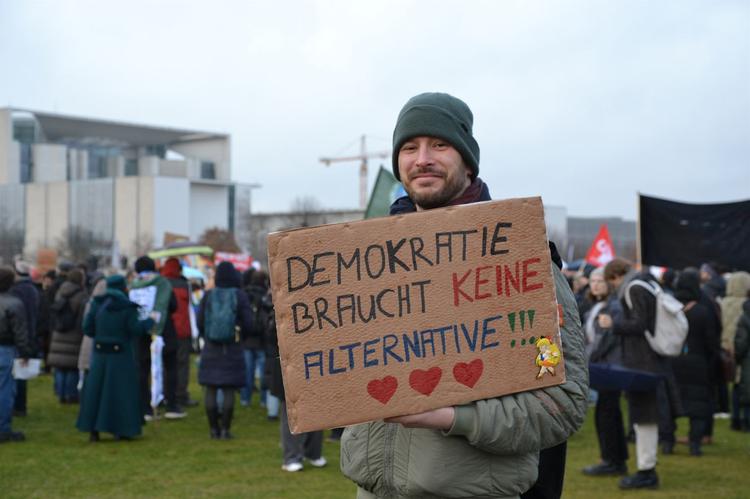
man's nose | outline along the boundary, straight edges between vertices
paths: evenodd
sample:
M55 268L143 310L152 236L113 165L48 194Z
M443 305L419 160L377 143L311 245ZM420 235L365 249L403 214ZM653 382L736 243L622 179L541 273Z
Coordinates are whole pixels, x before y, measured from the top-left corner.
M432 152L427 145L419 145L417 152L417 158L416 162L417 166L429 165L433 162Z

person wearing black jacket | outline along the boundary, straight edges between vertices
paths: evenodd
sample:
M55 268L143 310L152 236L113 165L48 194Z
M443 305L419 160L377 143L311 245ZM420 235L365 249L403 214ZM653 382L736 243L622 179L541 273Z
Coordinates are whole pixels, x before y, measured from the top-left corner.
M659 439L659 422L662 417L659 413L659 393L666 395L672 415L680 414L681 409L676 386L669 359L658 355L650 346L645 336L645 331L654 331L656 316L656 299L654 294L641 284L648 285L655 280L647 273L639 274L628 260L616 258L605 266L605 279L615 288L623 312L613 319L607 314L600 315L599 325L605 328L610 327L621 340L622 362L625 367L648 372L662 376L661 387L651 391L630 391L626 393L629 406L629 414L635 430L636 440L637 473L624 477L619 485L622 489L645 488L658 488L659 479L655 469Z
M210 428L210 436L214 439L233 439L230 429L233 417L235 392L245 385L245 364L242 345L239 341L250 333L253 319L247 295L240 288L240 275L230 262L221 262L216 268L215 284L216 288L208 291L201 301L197 319L197 323L201 336L205 339L205 344L201 352L198 382L205 387L205 407ZM235 298L235 316L231 325L233 329L230 333L234 338L228 342L213 341L209 338L207 329L213 319L212 310L223 308L215 301L225 293L218 294L217 290L233 290ZM223 394L223 402L220 421L217 398L219 388ZM234 333L239 327L239 337Z
M16 275L15 283L12 286L10 292L15 296L20 299L23 304L26 315L27 333L31 348L37 357L39 348L36 333L37 329L37 320L40 308L40 294L30 278L31 266L22 260L17 260L14 267ZM27 384L26 380L16 380L16 394L14 404L14 411L16 415L22 416L26 416L27 412Z
M15 277L14 271L9 267L0 267L0 443L25 440L24 433L12 430L12 422L16 383L12 375L13 364L16 357L27 360L35 353L27 331L26 313L23 303L9 292Z
M681 399L685 414L690 419L689 442L691 456L702 456L701 443L712 415L712 396L713 378L711 374L713 363L717 357L720 343L720 331L717 327L710 310L701 302L700 277L696 270L685 270L679 274L675 286L675 297L683 304L689 327L685 345L682 354L673 360L673 367L680 391Z
M264 330L266 326L268 314L266 296L268 292L267 275L264 271L258 270L251 273L249 277L249 282L245 283L244 291L247 295L253 314L253 334L246 337L243 341L244 356L246 364L246 382L240 393L240 400L242 406L250 406L255 386L256 373L260 373L259 405L265 406L267 390L263 376L266 360Z

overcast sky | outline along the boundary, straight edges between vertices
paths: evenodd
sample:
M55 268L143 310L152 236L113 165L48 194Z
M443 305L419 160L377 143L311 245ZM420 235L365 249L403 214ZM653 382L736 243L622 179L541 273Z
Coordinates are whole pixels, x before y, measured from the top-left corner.
M232 137L233 181L262 183L254 192L253 211L288 211L296 197L314 196L325 209L358 207L358 163L323 166L318 157L358 154L358 137L367 134L369 150L388 150L396 115L409 97L424 91L446 91L467 101L475 116L474 131L481 148L480 174L496 199L541 194L546 204L566 206L570 215L636 217L636 191L686 202L719 202L750 198L750 2L742 0L580 1L277 1L146 1L0 0L0 104L95 118L229 133ZM370 189L381 160L370 161Z

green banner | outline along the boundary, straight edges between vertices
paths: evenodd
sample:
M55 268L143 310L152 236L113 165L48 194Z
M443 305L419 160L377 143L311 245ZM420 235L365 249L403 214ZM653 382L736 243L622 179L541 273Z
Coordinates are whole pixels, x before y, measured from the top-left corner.
M406 194L401 184L392 173L381 166L373 189L368 204L365 215L366 219L385 216L389 215L389 207L395 199Z

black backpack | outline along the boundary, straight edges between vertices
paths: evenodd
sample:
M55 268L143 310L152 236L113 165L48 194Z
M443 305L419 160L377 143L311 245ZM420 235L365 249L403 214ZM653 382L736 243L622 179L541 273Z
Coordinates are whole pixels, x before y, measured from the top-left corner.
M256 287L246 288L246 293L248 297L252 314L252 326L250 329L250 336L259 338L263 338L267 326L269 314L268 306L265 302L266 293L262 288Z
M50 315L52 330L60 332L65 332L75 329L77 325L77 315L71 306L69 297L64 299L57 300L50 306Z

